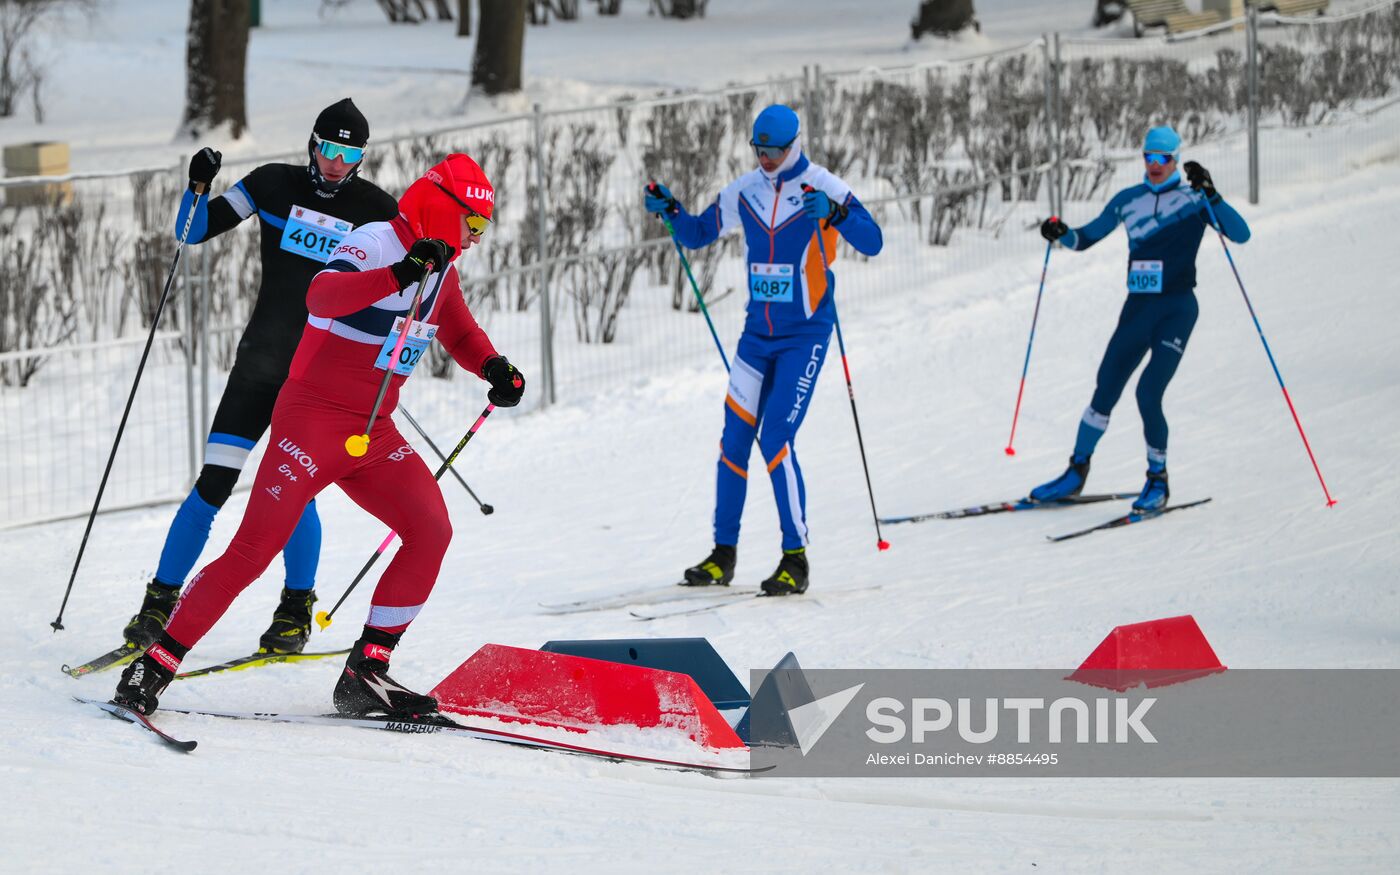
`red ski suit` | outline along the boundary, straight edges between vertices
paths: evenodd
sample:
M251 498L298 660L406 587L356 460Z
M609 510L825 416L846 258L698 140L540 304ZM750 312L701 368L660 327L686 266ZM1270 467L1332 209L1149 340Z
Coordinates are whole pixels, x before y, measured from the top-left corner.
M442 494L430 471L390 421L405 375L395 374L371 431L368 452L358 459L346 453L346 437L361 433L385 371L375 366L397 317L406 317L418 284L400 290L388 266L402 259L416 237L401 215L395 221L366 224L349 235L308 288L308 321L272 416L269 445L260 465L243 520L228 549L191 579L166 629L179 644L191 648L205 635L237 596L266 569L286 543L308 501L334 482L354 501L396 532L403 542L375 588L366 625L400 634L418 613L432 589L452 533ZM455 267L446 268L440 287L432 276L419 307L419 321L438 326L435 338L464 369L480 376L484 362L498 354L465 305Z

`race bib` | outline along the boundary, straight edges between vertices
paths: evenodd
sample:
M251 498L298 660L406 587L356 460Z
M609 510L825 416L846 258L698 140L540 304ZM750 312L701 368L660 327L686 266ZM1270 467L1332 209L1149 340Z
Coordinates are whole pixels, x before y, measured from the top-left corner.
M306 257L321 263L325 263L344 237L353 229L352 223L304 207L293 205L288 216L280 243L282 250Z
M1127 282L1127 289L1129 293L1136 293L1157 294L1163 291L1163 262L1159 260L1146 260L1144 261L1130 261Z
M414 321L398 357L394 370L395 374L406 376L410 374L435 336L438 326L420 321ZM396 346L405 321L405 317L398 317L375 362L374 367L381 370L386 369Z
M794 267L789 264L774 264L750 263L749 286L752 300L763 303L776 302L789 302L793 301L794 283Z

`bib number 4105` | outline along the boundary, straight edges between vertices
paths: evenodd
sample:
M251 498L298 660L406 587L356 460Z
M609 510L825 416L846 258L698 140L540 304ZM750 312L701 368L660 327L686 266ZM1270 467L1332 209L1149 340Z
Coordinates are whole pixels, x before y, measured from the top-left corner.
M1127 283L1127 289L1129 293L1138 294L1157 294L1163 292L1163 262L1159 260L1136 260L1130 262Z

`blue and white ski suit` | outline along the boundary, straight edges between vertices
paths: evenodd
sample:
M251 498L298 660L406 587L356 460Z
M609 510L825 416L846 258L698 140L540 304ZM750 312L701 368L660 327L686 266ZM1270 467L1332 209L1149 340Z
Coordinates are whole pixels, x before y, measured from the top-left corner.
M698 217L681 210L671 218L677 241L693 250L710 244L723 234L743 230L747 245L748 302L746 322L731 368L717 477L717 498L714 524L716 544L737 545L746 490L748 462L756 428L763 424L759 442L774 489L786 551L801 548L808 544L805 486L793 445L826 354L835 317L834 276L823 262L822 244L828 260L836 259L838 234L863 255L877 255L884 244L880 228L841 179L799 154L771 177L759 168L732 182ZM823 192L835 203L845 205L848 215L833 228L821 227L802 211L803 184Z
M1108 425L1110 415L1134 370L1150 350L1151 356L1138 381L1136 396L1143 423L1149 464L1165 465L1169 429L1162 406L1163 395L1179 364L1199 313L1194 291L1196 280L1196 256L1209 221L1205 196L1183 184L1178 172L1156 186L1147 181L1118 192L1095 220L1062 236L1060 243L1078 251L1089 248L1122 224L1128 236L1127 281L1128 295L1098 371L1096 390L1082 417L1075 455L1088 456ZM1232 241L1243 244L1251 237L1246 221L1219 196L1211 204L1223 232Z

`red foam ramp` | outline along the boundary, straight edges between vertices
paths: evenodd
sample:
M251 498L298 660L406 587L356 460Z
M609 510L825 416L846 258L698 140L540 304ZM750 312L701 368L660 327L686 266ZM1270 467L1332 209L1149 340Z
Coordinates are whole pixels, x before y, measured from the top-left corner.
M564 654L486 644L430 691L443 711L582 731L603 726L627 726L681 730L697 743L711 749L742 748L746 747L691 677L679 673Z
M1227 670L1220 661L1192 616L1185 615L1116 627L1068 679L1121 692L1142 684L1152 688L1180 682Z

